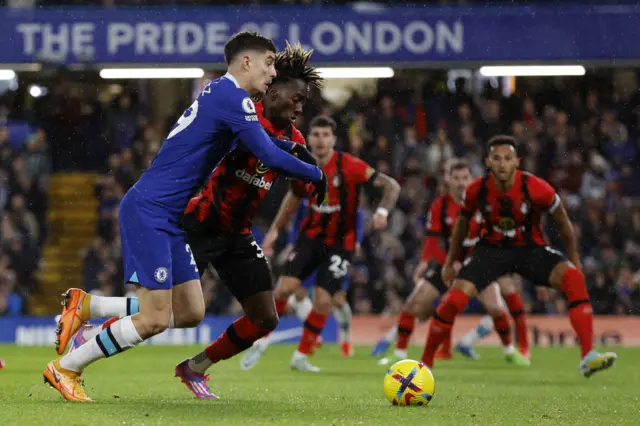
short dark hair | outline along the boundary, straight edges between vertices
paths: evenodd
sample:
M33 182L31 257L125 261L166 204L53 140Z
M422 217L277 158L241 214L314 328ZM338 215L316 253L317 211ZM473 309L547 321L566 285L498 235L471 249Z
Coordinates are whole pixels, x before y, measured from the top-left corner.
M330 117L321 115L316 117L312 119L309 125L310 129L317 127L322 127L326 128L327 127L331 128L333 134L336 134L337 125L335 121Z
M472 170L470 165L467 161L463 159L455 158L450 161L447 165L447 167L446 171L447 171L449 175L454 171L468 169L471 173L471 169Z
M243 31L235 34L227 41L224 47L224 54L226 63L229 64L241 53L247 50L253 50L261 52L270 51L276 53L277 49L274 43L271 39L264 36L256 32Z
M297 79L304 81L307 86L312 86L320 89L324 80L319 74L316 68L308 65L308 61L313 53L313 50L305 51L299 42L292 46L287 42L284 50L276 54L275 67L277 74L276 78L272 82L272 84L285 83Z
M487 155L491 150L491 149L497 146L508 145L512 147L517 153L517 144L515 138L511 136L505 135L496 135L489 139L487 143Z

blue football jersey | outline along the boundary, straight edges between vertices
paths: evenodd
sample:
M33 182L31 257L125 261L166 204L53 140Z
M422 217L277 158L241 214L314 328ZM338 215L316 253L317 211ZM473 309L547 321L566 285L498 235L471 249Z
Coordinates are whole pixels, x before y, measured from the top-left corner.
M258 120L255 107L248 93L240 87L232 75L226 75L209 83L193 103L178 120L166 138L160 150L149 167L134 186L143 198L158 206L170 216L176 216L182 213L190 198L205 182L207 178L224 157L237 146L239 133L245 135L244 144L249 145L248 135L252 136L253 151L258 158L267 156L274 164L283 159L281 153L292 159L285 158L288 165L298 161L289 154L279 149L264 131ZM293 164L296 170L305 172L310 176L316 176L315 171L305 164Z

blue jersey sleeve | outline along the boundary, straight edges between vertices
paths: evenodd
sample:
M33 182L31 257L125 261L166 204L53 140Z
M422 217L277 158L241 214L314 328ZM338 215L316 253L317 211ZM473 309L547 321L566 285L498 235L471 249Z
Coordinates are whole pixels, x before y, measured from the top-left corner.
M362 243L364 236L364 216L362 210L358 208L356 220L356 238L358 243Z
M235 87L218 98L217 111L221 119L229 128L234 135L238 137L241 143L250 151L267 167L282 170L307 181L319 181L323 174L319 168L303 162L281 148L290 151L291 144L284 141L277 141L278 146L266 133L259 122L255 106L246 91Z

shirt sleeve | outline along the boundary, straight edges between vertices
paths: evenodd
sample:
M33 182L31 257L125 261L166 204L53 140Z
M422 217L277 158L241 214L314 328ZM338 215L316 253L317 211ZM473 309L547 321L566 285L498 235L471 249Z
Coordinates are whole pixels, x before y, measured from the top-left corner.
M208 100L212 104L221 120L232 132L236 136L241 132L247 130L262 129L262 125L260 124L255 105L245 90L234 88L226 90L214 97L208 98L209 95L204 95L204 99Z
M345 156L345 159L348 159L349 174L356 184L360 184L368 182L376 173L375 169L365 162L355 157L349 156Z
M558 208L561 203L560 198L553 187L549 183L542 179L534 176L532 189L533 201L541 206L543 210L552 213Z

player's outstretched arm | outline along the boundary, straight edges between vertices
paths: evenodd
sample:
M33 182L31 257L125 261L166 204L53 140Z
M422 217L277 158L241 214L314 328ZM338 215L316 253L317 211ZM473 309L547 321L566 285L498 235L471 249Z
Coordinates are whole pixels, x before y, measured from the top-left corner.
M581 268L580 256L573 226L563 205L559 200L557 205L550 213L556 224L566 252L571 262L579 269Z
M323 176L321 169L315 166L305 163L289 153L277 147L262 128L253 127L244 129L239 133L239 137L242 142L266 167L284 170L286 172L303 180L317 182L321 180Z

